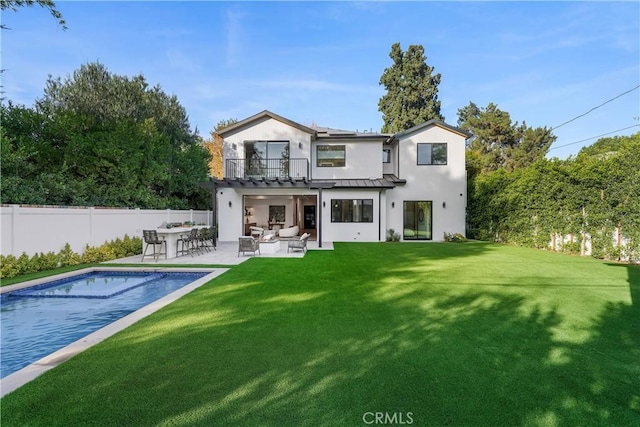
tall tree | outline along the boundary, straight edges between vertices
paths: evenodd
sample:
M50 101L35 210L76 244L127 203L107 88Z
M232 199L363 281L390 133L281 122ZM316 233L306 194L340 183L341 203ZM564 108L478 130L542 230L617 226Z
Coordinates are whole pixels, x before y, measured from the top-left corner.
M210 133L210 139L203 142L211 157L209 164L209 171L210 175L219 179L223 178L224 172L223 158L224 156L224 139L218 134L221 130L238 122L235 118L219 121L215 127Z
M67 29L66 23L62 14L58 10L52 0L0 0L0 10L8 10L17 11L21 7L30 7L36 5L43 7L49 10L51 14L57 21L60 26L65 30ZM8 28L4 25L0 24L0 28L4 29Z
M25 158L25 165L19 169L11 167L3 171L2 196L5 203L34 203L123 206L150 208L209 208L209 194L198 185L207 179L208 152L200 145L198 135L191 131L185 110L174 96L166 95L159 86L149 88L143 76L131 78L110 74L102 64L86 64L65 80L49 78L44 97L38 101L35 110L10 105L2 108L1 126L7 142L5 148L3 139L2 160L11 166ZM15 170L15 174L4 183L5 173Z
M486 108L480 108L471 101L468 105L458 110L458 126L474 134L474 138L469 140L467 148L477 156L481 173L503 168L509 171L532 164L537 160L543 158L556 138L547 127L529 128L524 121L520 126L517 122L513 123L508 112L500 110L496 104L489 103Z
M427 65L423 45L410 45L406 52L402 51L399 43L393 43L389 56L393 62L391 66L385 69L380 79L379 85L384 85L386 92L379 100L378 109L383 115L384 124L381 132L394 133L408 129L431 119L445 121L440 111L441 103L438 99L438 86L441 80L441 74L433 74L434 68Z

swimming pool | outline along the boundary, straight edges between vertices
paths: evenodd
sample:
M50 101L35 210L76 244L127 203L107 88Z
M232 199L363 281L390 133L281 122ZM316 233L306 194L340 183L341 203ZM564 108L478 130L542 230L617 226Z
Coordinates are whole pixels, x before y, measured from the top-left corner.
M4 293L0 297L0 353L0 379L89 334L163 297L208 274L207 272L174 272L106 271L99 270Z

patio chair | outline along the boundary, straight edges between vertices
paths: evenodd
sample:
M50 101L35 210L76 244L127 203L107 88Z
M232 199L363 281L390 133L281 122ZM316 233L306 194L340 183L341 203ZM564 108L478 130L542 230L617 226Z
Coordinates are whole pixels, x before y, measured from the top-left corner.
M260 254L259 240L257 240L251 236L243 236L239 238L239 242L238 256L239 258L241 251L244 255L245 252L253 252L254 256L256 251Z
M145 248L142 257L141 262L143 262L146 255L149 245L153 245L153 256L156 261L163 252L166 260L167 256L166 242L164 237L159 237L156 230L143 230L143 239L145 243ZM157 253L156 251L156 246L159 246ZM164 244L164 252L161 251Z
M176 244L176 256L183 255L187 253L193 256L193 253L201 250L198 246L198 229L194 228L189 232L191 233L181 235L179 239L177 239ZM179 248L181 244L181 250Z
M209 229L207 228L200 228L199 230L198 228L197 239L197 244L200 249L205 251L210 252L210 247L212 247L208 244L211 242L211 238L209 235Z
M208 227L201 230L202 239L201 244L206 250L210 251L210 249L217 250L215 241L214 237L215 229L214 227Z
M304 253L307 249L307 241L310 236L308 233L304 233L299 239L295 238L290 239L288 242L287 254L291 250L301 249Z
M259 240L263 237L264 233L264 228L254 226L250 226L250 232L251 236L258 240Z

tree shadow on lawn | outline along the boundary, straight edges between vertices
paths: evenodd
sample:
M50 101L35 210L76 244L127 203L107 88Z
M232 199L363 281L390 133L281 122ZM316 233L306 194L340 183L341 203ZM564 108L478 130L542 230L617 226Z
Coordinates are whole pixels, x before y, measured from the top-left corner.
M636 316L640 317L640 266L636 265L607 263L607 265L617 268L625 268L627 271L630 295L631 299L631 303L632 307L636 313Z
M555 334L565 319L554 307L536 305L518 293L474 287L450 289L429 283L431 276L444 274L430 264L416 271L416 262L425 249L416 246L414 255L392 250L383 255L371 253L366 262L353 259L347 270L341 262L346 257L309 253L323 259L321 272L301 260L254 259L247 262L247 268L237 268L123 332L63 364L3 399L3 424L132 425L365 425L362 416L367 412L410 413L414 425L629 425L640 423L640 395L638 391L640 349L638 320L625 303L607 303L592 319L589 337L581 342L560 341Z

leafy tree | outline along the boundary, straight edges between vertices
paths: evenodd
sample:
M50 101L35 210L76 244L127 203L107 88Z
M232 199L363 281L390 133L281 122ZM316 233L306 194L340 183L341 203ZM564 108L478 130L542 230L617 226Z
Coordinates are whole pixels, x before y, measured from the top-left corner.
M593 146L582 149L578 156L565 160L540 158L529 166L518 168L509 173L503 168L477 175L469 184L469 204L468 209L469 235L476 238L556 250L578 254L585 254L587 235L591 240L592 255L599 258L619 259L623 258L640 259L640 152L640 134L598 141Z
M458 126L473 133L475 138L470 139L467 147L470 152L475 152L479 160L481 172L487 172L501 168L505 168L510 171L520 167L524 167L532 164L537 160L545 156L551 144L555 141L556 137L551 133L551 129L543 128L529 128L524 121L521 125L512 122L509 113L501 110L494 104L490 102L486 108L479 108L471 101L469 105L458 110Z
M380 79L379 85L384 85L386 92L379 100L378 109L383 115L384 124L381 132L393 133L399 132L420 124L431 119L445 121L440 112L441 103L438 99L438 86L441 80L441 74L433 74L434 68L427 65L423 45L410 45L406 52L402 51L399 43L393 43L389 57L394 61L391 66L385 69Z
M60 26L65 30L67 29L66 23L61 13L57 9L54 2L51 0L0 0L0 10L8 10L17 11L21 7L30 7L36 5L43 7L49 10L51 14L57 21ZM4 29L8 28L4 25L0 24L0 28Z
M223 178L224 172L223 158L224 156L224 139L218 134L221 130L238 122L238 120L234 118L226 120L221 120L210 133L210 139L203 142L211 157L209 164L209 172L211 176L216 177L220 179Z
M131 78L110 74L102 64L86 64L65 80L49 78L44 97L37 101L35 109L14 106L10 103L2 108L2 131L8 143L2 147L2 162L8 166L3 170L2 199L4 203L37 203L79 205L125 206L148 208L209 208L210 196L199 184L206 180L209 155L199 143L199 136L190 130L186 113L175 97L166 95L158 86L149 88L143 76Z

